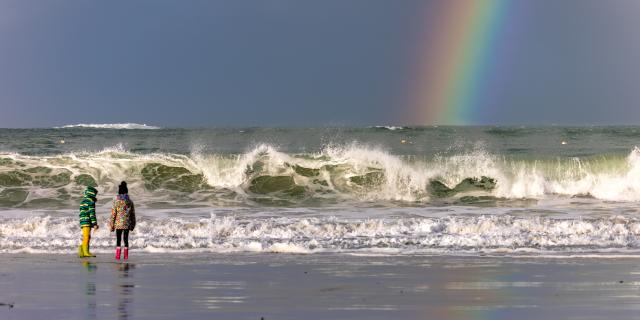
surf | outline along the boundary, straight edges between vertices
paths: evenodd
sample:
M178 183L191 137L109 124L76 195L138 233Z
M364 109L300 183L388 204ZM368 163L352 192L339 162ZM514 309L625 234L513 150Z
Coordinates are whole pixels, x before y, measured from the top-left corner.
M282 206L319 206L346 203L390 203L407 206L437 204L495 204L501 201L536 200L555 197L574 198L587 198L610 201L640 201L640 150L636 147L625 156L613 155L562 158L558 157L520 158L516 156L495 155L481 148L449 155L397 155L379 147L353 143L341 145L328 144L321 151L312 153L287 153L270 144L258 144L242 154L215 154L193 146L191 154L159 153L142 154L129 151L121 144L98 151L83 151L54 155L25 155L17 153L0 153L0 208L70 208L75 206L84 185L97 185L103 194L115 194L118 182L126 180L142 205L159 206L273 205Z
M640 221L636 218L619 216L586 218L570 217L495 215L472 215L437 217L403 215L399 216L381 216L364 219L348 217L314 215L308 216L289 216L221 215L212 214L207 217L190 216L174 217L151 215L140 221L130 243L135 249L150 252L260 252L303 253L307 254L333 252L406 254L515 253L622 253L639 252ZM71 252L77 245L77 218L45 215L41 216L0 218L0 252ZM93 234L92 247L98 249L111 249L113 240L107 229L101 229Z

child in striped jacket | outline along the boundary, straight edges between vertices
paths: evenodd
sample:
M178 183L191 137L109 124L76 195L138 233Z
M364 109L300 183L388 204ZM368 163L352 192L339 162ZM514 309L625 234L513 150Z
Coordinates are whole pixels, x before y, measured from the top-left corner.
M78 249L78 257L96 257L90 251L91 228L97 229L99 228L96 217L95 210L95 205L97 198L98 190L88 185L84 192L84 196L80 204L79 213L80 226L82 230L83 239L81 244Z

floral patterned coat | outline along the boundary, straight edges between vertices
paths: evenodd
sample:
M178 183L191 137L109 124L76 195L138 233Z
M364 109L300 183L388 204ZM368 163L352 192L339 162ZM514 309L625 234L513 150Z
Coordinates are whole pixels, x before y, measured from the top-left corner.
M110 231L120 230L134 230L136 222L134 204L125 193L124 195L118 194L113 202L113 205L111 213L111 217L109 221Z

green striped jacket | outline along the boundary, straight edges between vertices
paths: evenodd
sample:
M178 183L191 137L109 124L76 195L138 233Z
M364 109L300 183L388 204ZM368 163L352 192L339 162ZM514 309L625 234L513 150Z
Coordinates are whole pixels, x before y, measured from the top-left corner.
M80 226L83 227L87 226L89 227L93 227L97 225L97 221L95 211L95 207L96 197L98 192L95 188L91 187L87 187L84 192L84 196L80 204L79 213L80 222Z

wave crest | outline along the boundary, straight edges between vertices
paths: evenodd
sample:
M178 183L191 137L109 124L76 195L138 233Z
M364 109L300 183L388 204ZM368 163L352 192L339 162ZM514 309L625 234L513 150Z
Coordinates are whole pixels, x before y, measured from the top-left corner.
M161 129L160 127L143 124L131 123L116 123L112 124L84 124L66 125L59 127L53 127L56 129L83 128L107 129Z
M66 208L74 207L84 185L98 185L101 194L114 194L120 181L127 180L132 192L141 203L154 206L269 205L328 205L346 202L376 202L383 201L406 205L425 204L497 204L503 201L533 200L557 197L582 197L618 201L640 201L640 150L634 149L626 156L604 156L596 158L564 158L524 160L494 156L480 149L451 156L422 157L393 155L382 149L354 144L342 146L328 146L321 152L310 154L286 154L269 145L262 144L243 154L232 155L210 154L196 148L190 155L164 153L138 154L127 151L122 144L96 152L86 152L52 156L29 156L17 154L0 154L0 207L23 207Z

